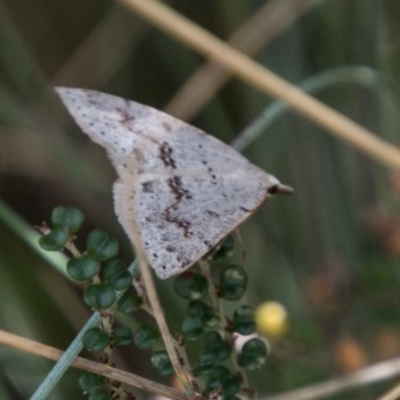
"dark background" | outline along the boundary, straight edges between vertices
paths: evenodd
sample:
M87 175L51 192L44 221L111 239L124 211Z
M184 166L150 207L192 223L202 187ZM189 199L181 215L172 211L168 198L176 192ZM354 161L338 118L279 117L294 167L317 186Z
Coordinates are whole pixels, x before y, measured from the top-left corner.
M272 353L264 369L250 375L250 380L261 394L270 394L321 381L375 362L400 355L399 329L400 175L383 167L319 129L301 116L287 112L273 122L244 153L253 162L295 188L295 196L274 198L241 227L250 279L248 301L252 306L269 299L281 302L289 311L292 328L285 338L272 343ZM84 210L86 221L77 243L94 227L106 229L121 240L123 259L129 263L133 258L132 250L113 212L111 189L115 174L103 150L94 144L75 127L52 90L53 85L93 88L162 108L205 60L112 1L76 0L0 0L0 200L32 226L49 219L52 208L62 203ZM400 3L393 0L325 0L314 6L270 42L257 57L258 61L284 78L296 84L330 70L335 77L333 84L316 92L319 99L397 145L400 140L398 132L398 84L400 48ZM40 255L27 245L28 233L14 223L6 223L11 213L3 208L0 217L0 328L65 350L90 314L81 299L81 292ZM232 140L272 101L242 81L233 78L192 120L193 124L226 142ZM225 40L265 3L259 0L169 1L172 7ZM0 399L27 399L43 379L53 363L0 345ZM154 374L149 363L149 353L132 349L119 356L118 365L146 377L169 383ZM78 372L70 370L49 399L84 399L77 386ZM173 310L172 330L178 329L184 306L171 291L171 282L159 286L166 312ZM329 398L334 399L373 399L394 383L387 382ZM338 68L364 66L364 70L347 68L341 75Z

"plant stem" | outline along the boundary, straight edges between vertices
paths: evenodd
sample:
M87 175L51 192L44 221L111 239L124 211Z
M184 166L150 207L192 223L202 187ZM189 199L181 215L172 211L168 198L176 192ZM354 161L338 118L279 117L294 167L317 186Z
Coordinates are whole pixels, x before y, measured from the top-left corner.
M203 274L207 280L209 288L209 294L213 310L218 313L221 314L221 303L219 298L218 298L216 289L214 284L211 278L210 270L209 265L210 267L210 263L207 261L201 261L200 259L199 263Z
M138 258L142 276L149 302L152 309L163 339L165 346L176 374L184 389L184 390L188 397L192 396L194 394L191 386L190 379L185 372L177 355L177 348L175 348L169 329L164 316L164 312L159 301L153 279L151 275L150 268L141 249L136 246L137 259Z
M120 382L149 392L164 397L175 400L186 400L184 393L172 388L144 378L122 370L101 364L97 362L80 357L75 357L71 362L70 366L86 371L98 374L110 379L118 380ZM6 346L38 356L57 361L61 359L65 353L58 349L2 330L0 330L0 343ZM41 400L47 398L48 394L42 393L41 397L36 397Z
M400 169L400 150L395 146L387 142L349 118L302 91L298 88L232 47L206 30L159 1L153 0L120 0L118 1L138 13L160 29L184 43L192 49L217 62L222 65L257 89L266 94L277 98L286 103L294 110L328 131L338 138L348 143L377 161L391 168Z

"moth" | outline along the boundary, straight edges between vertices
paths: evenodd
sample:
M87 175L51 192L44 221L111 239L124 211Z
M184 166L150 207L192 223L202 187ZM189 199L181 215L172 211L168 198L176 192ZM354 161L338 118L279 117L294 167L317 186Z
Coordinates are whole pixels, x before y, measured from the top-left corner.
M113 188L116 216L132 242L132 229L138 230L147 260L159 278L165 279L182 272L191 266L240 224L255 212L267 198L276 193L287 193L291 189L280 183L278 179L252 164L244 157L222 142L200 130L163 112L142 104L104 93L85 89L57 87L56 91L75 121L91 140L105 148L118 176Z

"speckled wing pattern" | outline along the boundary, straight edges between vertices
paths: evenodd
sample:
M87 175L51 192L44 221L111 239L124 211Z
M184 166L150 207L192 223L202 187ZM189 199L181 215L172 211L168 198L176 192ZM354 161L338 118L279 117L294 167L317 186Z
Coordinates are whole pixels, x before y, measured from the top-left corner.
M128 235L132 240L132 229L138 229L148 262L160 278L164 279L182 272L197 261L238 225L253 213L280 184L276 178L266 173L225 144L188 124L151 107L96 91L72 88L55 88L63 102L79 126L92 140L105 148L118 174L119 178L114 187L115 210L119 220Z

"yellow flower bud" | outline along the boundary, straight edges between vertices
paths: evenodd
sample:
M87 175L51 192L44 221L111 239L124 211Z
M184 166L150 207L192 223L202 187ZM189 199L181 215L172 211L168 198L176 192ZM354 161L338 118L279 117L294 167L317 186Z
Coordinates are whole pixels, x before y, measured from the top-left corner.
M257 327L258 332L266 336L274 339L278 339L282 337L287 333L289 326L289 318L288 313L285 307L281 304L277 302L273 301L269 301L263 303L258 306L255 312L255 319Z

